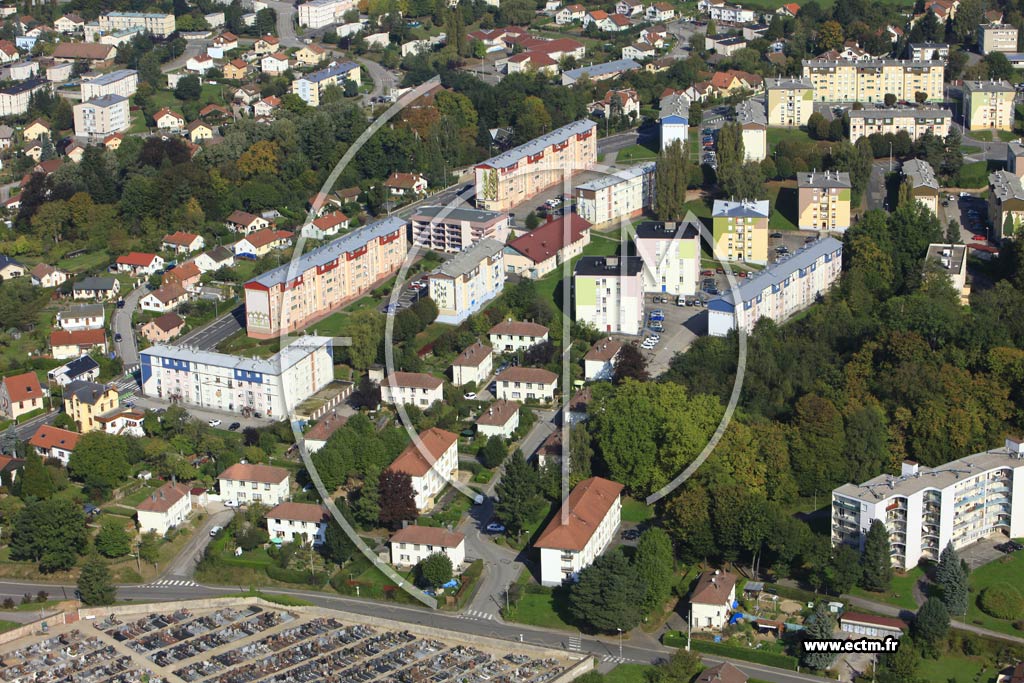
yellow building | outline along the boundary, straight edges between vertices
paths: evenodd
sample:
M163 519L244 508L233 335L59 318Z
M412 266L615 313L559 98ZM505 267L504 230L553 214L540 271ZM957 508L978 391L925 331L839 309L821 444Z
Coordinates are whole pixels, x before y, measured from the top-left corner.
M986 55L995 52L1013 53L1017 52L1018 36L1018 29L1012 25L999 23L979 24L977 36L978 44L981 54Z
M766 83L768 111L768 125L774 126L797 127L806 125L813 110L814 96L814 87L809 79L768 79Z
M768 200L742 201L715 200L712 209L712 229L716 259L759 264L766 264L768 259L768 224L770 212L770 206Z
M914 109L886 109L863 109L849 112L850 141L855 144L860 138L874 134L895 134L901 131L906 131L912 140L916 140L929 131L937 137L945 137L949 132L952 116L949 110L936 108Z
M89 381L75 380L64 389L64 409L66 414L74 420L80 432L85 433L103 429L102 423L98 420L99 416L119 407L119 396L117 390L111 385L104 385Z
M989 175L989 192L988 213L992 226L992 241L1001 241L1005 239L1015 239L1016 234L1024 223L1024 187L1019 177L1007 171L997 171Z
M798 173L798 226L799 230L836 231L843 232L850 227L850 215L852 186L848 173L831 171L827 172L812 172Z
M966 116L966 125L969 130L982 130L986 129L1013 130L1015 89L1007 81L964 81L963 90L964 109Z
M924 93L926 101L941 101L943 97L944 63L940 61L921 61L876 59L856 61L810 59L803 61L803 77L810 80L813 87L815 100L827 102L883 102L886 95L894 95L898 101L915 101L917 93Z

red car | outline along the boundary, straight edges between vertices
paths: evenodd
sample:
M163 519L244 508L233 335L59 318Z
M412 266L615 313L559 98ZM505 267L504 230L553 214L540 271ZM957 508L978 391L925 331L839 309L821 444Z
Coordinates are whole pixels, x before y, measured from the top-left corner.
M973 235L971 239L975 241L986 241L986 237L982 235Z
M702 276L711 276L715 274L713 270L703 270L701 273Z

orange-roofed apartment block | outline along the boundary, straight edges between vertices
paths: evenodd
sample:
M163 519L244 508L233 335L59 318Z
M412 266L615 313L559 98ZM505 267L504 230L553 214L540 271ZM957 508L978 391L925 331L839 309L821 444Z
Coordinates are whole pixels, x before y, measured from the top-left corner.
M590 167L597 162L597 147L596 122L586 119L573 122L478 164L475 169L476 201L477 207L492 211L507 211L580 171Z
M228 468L218 476L220 497L226 503L244 504L254 502L274 506L289 499L289 470L273 466L244 463L238 463Z
M613 539L621 521L621 495L623 485L597 476L579 482L567 498L563 508L556 513L533 545L540 550L541 584L549 586L557 586L568 580L574 580L582 570L591 565Z
M388 471L406 473L411 477L417 511L423 512L431 509L448 482L458 476L458 436L451 432L437 428L430 428L421 433L388 467Z

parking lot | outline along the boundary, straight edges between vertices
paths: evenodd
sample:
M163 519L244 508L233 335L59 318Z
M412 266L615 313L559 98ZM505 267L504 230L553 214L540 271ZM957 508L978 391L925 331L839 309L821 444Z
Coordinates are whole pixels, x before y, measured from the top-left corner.
M706 333L706 319L702 314L705 309L703 305L679 306L676 302L676 297L666 294L654 294L645 296L646 315L645 320L647 325L641 335L640 348L648 364L648 371L654 377L668 369L670 361L675 354L686 350L699 335ZM662 311L663 319L652 328L650 314L654 311ZM659 340L655 345L645 345L644 340L655 337ZM689 297L695 303L700 297Z
M958 195L943 195L943 208L948 220L956 221L960 226L960 236L963 244L985 244L990 242L991 236L991 229L988 223L988 207L986 201L981 197L965 193Z

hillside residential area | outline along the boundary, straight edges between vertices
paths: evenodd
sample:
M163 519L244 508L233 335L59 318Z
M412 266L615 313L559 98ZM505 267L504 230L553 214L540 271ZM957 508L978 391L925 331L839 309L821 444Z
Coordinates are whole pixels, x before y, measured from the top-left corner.
M1021 683L1024 666L1024 249L1024 4L1003 0L614 1L566 4L560 0L159 0L0 4L0 584L0 678L7 681L185 682L404 681L643 683Z

